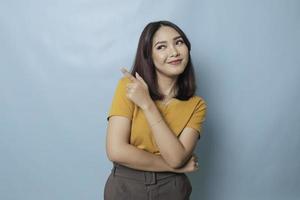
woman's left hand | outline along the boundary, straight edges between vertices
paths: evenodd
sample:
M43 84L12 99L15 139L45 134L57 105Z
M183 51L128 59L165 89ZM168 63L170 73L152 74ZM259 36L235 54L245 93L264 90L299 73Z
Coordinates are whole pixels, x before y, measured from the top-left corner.
M128 77L131 81L131 83L128 83L126 87L127 93L127 97L142 109L144 110L145 109L149 106L152 100L149 94L148 87L148 86L141 76L136 72L136 77L132 76L125 68L122 68L121 71L123 72L124 76Z

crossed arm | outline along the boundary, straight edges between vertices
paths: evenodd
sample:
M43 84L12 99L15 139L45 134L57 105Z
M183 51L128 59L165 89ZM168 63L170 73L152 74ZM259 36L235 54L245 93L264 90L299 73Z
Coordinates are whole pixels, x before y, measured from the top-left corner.
M108 158L112 161L119 163L128 167L140 170L149 171L171 171L180 173L183 172L191 172L197 170L197 166L195 166L195 162L197 162L197 158L187 153L185 155L188 161L181 166L173 166L168 163L165 158L159 155L156 155L137 148L129 143L131 122L128 118L120 116L111 116L108 123L106 143L106 150ZM188 146L190 152L192 152L196 143L190 144L191 136L197 137L197 134L189 133L192 131L196 131L191 128L186 128L182 133L178 141L184 146ZM172 141L167 138L164 143L168 148L171 144L166 141ZM175 150L172 147L171 151ZM175 137L175 135L170 136Z

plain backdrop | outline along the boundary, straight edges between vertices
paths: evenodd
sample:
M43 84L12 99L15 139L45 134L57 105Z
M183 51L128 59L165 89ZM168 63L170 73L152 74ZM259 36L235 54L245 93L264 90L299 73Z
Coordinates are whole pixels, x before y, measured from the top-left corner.
M300 198L300 108L299 104L300 92L300 0L201 0L197 1L159 0L104 1L94 0L27 0L0 0L0 200L103 200L103 188L112 166L105 153L106 118L117 82L123 76L119 70L123 66L131 69L141 31L149 22L159 20L170 20L184 30L192 44L192 58L196 72L198 88L197 93L207 101L208 109L203 135L197 146L197 153L200 163L200 170L196 173L188 174L193 185L192 200L295 200Z

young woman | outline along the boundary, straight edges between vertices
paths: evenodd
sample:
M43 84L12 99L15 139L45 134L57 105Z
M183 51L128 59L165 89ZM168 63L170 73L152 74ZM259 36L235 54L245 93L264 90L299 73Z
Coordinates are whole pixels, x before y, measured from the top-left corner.
M197 171L198 167L197 157L193 153L200 134L206 111L206 105L203 99L195 94L196 87L193 67L190 56L191 45L183 31L173 23L166 21L151 22L145 27L140 37L136 56L132 72L128 72L123 68L124 77L118 83L110 110L108 114L108 121L106 149L109 160L113 162L114 166L105 186L104 200L155 200L159 199L168 200L188 200L192 190L190 182L185 173Z

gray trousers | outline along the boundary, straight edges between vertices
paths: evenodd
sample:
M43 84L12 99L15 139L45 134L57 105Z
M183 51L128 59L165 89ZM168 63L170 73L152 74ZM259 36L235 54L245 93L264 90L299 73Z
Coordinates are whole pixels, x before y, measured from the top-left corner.
M114 166L110 175L109 176L104 189L104 200L188 200L192 190L191 184L187 176L183 173L161 172L150 172L137 170L133 169L114 163Z

